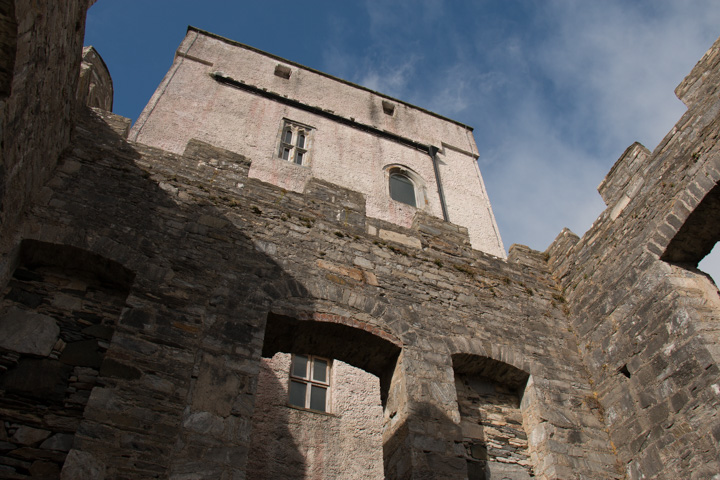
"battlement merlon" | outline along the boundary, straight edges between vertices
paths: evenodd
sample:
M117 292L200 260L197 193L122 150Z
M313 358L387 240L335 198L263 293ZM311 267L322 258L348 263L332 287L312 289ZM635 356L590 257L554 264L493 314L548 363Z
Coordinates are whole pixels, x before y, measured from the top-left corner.
M600 184L597 189L607 206L612 206L619 201L632 198L642 183L644 178L641 172L644 163L651 153L646 147L636 141L624 151Z
M616 162L598 187L598 191L607 206L613 208L611 214L612 218L616 218L620 211L627 205L644 181L643 167L652 153L642 144L636 142L629 146ZM676 95L690 109L699 104L704 108L712 107L717 102L707 101L720 95L716 87L720 80L720 37L696 65L675 90Z
M690 73L675 89L675 94L689 109L699 101L705 101L707 96L720 96L720 91L716 88L720 79L720 39L719 37L698 62Z

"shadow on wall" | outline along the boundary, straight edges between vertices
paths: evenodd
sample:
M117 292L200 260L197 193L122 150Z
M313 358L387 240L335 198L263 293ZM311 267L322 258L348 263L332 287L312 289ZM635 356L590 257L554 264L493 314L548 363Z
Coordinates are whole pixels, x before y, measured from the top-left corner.
M507 364L484 357L465 354L453 355L453 365L460 417L460 426L462 433L462 448L467 463L469 480L487 480L497 478L511 478L515 480L531 479L534 475L528 447L528 437L523 424L523 414L521 410L521 401L529 377L527 373Z
M15 17L15 0L0 0L0 100L3 100L9 96L11 91L13 72L15 64L17 33L17 23Z
M395 373L400 347L392 342L356 327L327 321L299 320L290 316L272 313L268 317L262 356L273 359L265 364L281 362L284 357L286 365L274 373L270 383L282 400L272 408L280 411L292 426L291 436L308 440L309 445L299 447L307 454L306 467L309 477L338 478L378 478L383 470L383 456L388 457L387 449L383 452L383 408L387 407L391 385L399 380ZM282 355L277 352L316 355L334 360L331 390L332 404L339 409L326 415L287 408L287 379L280 385L275 375L288 375L291 355ZM256 438L266 434L267 426L259 426L262 417L255 416L253 430L253 444L260 442ZM354 322L348 318L327 316L326 320ZM288 305L283 305L282 309L288 314ZM259 406L258 413L264 408ZM270 418L270 424L276 423Z
M282 195L272 187L260 184L257 197L251 197L253 180L247 180L248 161L239 155L196 142L189 144L184 157L124 141L125 121L106 112L88 111L78 126L73 147L62 159L44 193L44 201L30 208L22 229L39 242L64 243L79 266L89 256L119 267L114 275L124 278L126 270L137 273L125 300L121 301L118 324L100 364L101 385L92 388L74 439L62 448L72 448L63 467L63 478L83 478L78 472L94 471L94 478L178 476L199 472L211 477L245 472L261 349L316 354L345 361L378 376L384 404L387 400L401 346L359 328L327 322L299 322L268 314L268 310L278 299L301 298L310 312L317 311L314 297L262 249L270 247L250 235L266 234L274 220L277 230L295 220L269 214L273 209L294 208L302 212L308 199L300 195ZM67 300L61 291L70 313L47 316L79 316L85 303ZM295 468L303 466L296 444L288 447ZM394 457L407 460L410 446L403 443ZM344 208L330 200L316 198L328 210ZM42 304L22 306L32 314L43 308ZM231 190L239 183L246 185L241 192ZM282 196L284 204L278 207L277 196Z
M207 146L196 145L189 157L170 156L159 151L128 144L120 133L126 126L122 120L107 113L89 111L76 130L74 147L62 158L42 201L29 210L22 230L34 238L25 245L64 244L44 257L69 260L51 271L34 271L21 267L5 292L3 313L38 319L47 334L43 351L23 352L24 347L3 345L2 356L8 372L1 382L20 399L53 391L50 400L78 414L70 420L46 409L24 423L27 400L15 401L6 415L12 430L4 433L25 448L25 457L13 473L30 471L34 461L51 457L55 475L68 450L72 448L63 467L63 478L89 478L81 472L94 472L92 478L140 477L149 478L203 471L209 476L244 473L264 320L271 302L266 290L280 297L307 293L256 245L240 227L226 220L231 206L209 200L203 183L224 166L231 169L248 162ZM121 288L122 294L110 295L104 290L108 282L92 283L82 272L99 264ZM232 203L234 216L254 217L249 205ZM21 342L35 342L39 334L20 331ZM23 375L11 373L27 362ZM3 315L0 323L7 328L9 315ZM45 366L45 359L55 361L52 368ZM210 168L210 159L222 164Z
M1 420L0 437L6 440L0 460L3 465L12 465L14 475L43 475L57 478L67 454L71 447L92 389L98 382L99 375L113 374L113 361L102 363L129 291L134 275L116 263L77 248L26 240L20 246L20 262L4 292L0 309L0 389L3 393L0 399ZM28 449L37 449L39 459L28 461Z
M256 407L253 420L248 469L248 477L253 479L302 478L363 479L373 480L383 477L383 410L380 399L379 379L374 375L339 360L330 361L314 356L277 353L270 359L262 359L258 381ZM306 386L304 400L296 397L290 403L288 389L290 383ZM321 406L316 395L321 391L325 392L326 402ZM326 373L327 389L321 381ZM293 362L296 367L290 380ZM298 450L303 455L293 456ZM312 397L316 400L313 408Z
M688 217L685 222L670 242L660 259L696 273L700 263L709 259L714 270L709 273L717 274L720 270L720 249L714 249L720 238L720 190L720 185L715 185L705 196Z
M253 416L251 442L248 460L247 477L258 480L271 480L275 479L302 480L306 479L306 470L305 459L294 439L293 432L288 429L290 408L286 407L287 403L287 383L282 383L273 369L273 364L266 359L262 359L258 378L256 407Z

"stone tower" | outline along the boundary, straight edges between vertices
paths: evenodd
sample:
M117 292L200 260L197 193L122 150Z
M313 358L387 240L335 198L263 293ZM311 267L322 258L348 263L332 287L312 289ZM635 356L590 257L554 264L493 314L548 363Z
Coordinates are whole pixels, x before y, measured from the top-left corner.
M472 128L403 102L233 41L191 27L178 50L172 67L131 130L130 140L182 154L189 140L194 138L254 158L248 175L293 192L303 193L311 177L361 192L365 196L367 216L410 228L417 210L467 228L473 248L504 258L505 253L477 164L477 149L472 134ZM403 181L410 193L402 201L392 198L402 194ZM390 185L399 191L393 195Z
M718 289L695 265L718 240L720 41L714 45L675 91L689 109L653 152L636 143L622 155L599 189L608 207L582 239L564 230L544 253L514 245L505 259L475 160L476 152L468 126L191 27L171 70L136 126L106 110L112 84L95 52L87 51L81 74L83 24L89 1L39 2L0 1L0 84L2 132L0 182L0 361L0 475L9 478L249 478L263 468L299 478L371 478L408 479L523 478L568 479L715 478L720 468ZM343 387L354 408L369 398L362 423L332 409ZM265 452L255 453L262 424L268 425L266 405L281 413ZM381 439L368 447L356 434L371 422ZM329 446L355 458L363 465L336 464ZM288 453L283 467L272 452ZM358 375L370 380L340 382Z

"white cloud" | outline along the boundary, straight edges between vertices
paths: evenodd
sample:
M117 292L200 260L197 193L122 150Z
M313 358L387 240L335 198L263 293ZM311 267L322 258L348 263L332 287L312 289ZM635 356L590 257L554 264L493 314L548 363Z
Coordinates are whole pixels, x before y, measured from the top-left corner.
M418 56L414 55L409 55L404 58L402 62L390 65L386 64L382 64L378 66L365 65L359 72L360 77L357 79L357 83L373 90L393 96L400 94L405 90L410 79L416 74L415 70L418 60Z
M626 145L616 145L639 140L651 149L656 145L684 111L682 104L674 97L673 90L714 40L720 24L720 10L715 2L705 1L683 2L657 1L650 4L609 1L580 4L566 0L553 1L546 13L556 34L549 36L536 53L540 64L557 89L569 92L574 101L583 103L570 115L598 128L597 145L606 149L615 147L621 152Z
M717 285L720 280L720 247L716 245L712 252L703 259L698 266L699 269L705 272L710 274Z
M605 207L595 189L621 153L634 141L640 141L652 150L685 111L672 92L719 34L720 11L715 0L666 0L579 2L568 0L549 0L545 2L513 2L528 11L512 12L508 6L489 2L413 2L407 0L392 2L366 1L370 23L365 51L355 55L342 52L343 74L352 80L474 126L480 155L480 165L505 244L522 243L543 251L565 225L581 236Z

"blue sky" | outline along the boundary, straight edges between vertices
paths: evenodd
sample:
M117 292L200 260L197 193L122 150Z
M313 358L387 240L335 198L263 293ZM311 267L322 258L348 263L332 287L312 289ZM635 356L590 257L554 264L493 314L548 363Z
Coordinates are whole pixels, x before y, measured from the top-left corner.
M302 1L266 0L262 2L159 0L101 0L89 10L85 44L95 46L112 72L115 90L114 112L135 120L170 65L189 24L393 96L473 126L480 154L479 163L506 248L516 242L544 251L564 226L582 236L605 207L595 189L623 151L636 140L652 150L686 110L672 91L720 34L720 6L716 0L544 0L306 0ZM720 254L714 253L701 267L720 279Z

